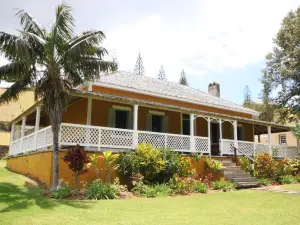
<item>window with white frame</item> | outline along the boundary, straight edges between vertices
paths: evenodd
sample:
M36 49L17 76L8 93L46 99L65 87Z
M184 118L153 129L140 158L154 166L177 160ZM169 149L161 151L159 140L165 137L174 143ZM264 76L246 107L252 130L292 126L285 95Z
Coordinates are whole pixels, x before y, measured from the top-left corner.
M287 144L286 135L285 134L281 134L280 136L279 134L279 144L282 145L286 145Z

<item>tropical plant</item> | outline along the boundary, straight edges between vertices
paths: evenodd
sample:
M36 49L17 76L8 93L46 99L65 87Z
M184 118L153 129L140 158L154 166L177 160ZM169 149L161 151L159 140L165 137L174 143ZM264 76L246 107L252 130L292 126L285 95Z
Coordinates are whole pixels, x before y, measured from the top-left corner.
M197 175L200 175L200 162L202 158L203 154L204 153L195 153L193 156L193 158L196 163L197 171Z
M84 194L87 199L92 199L96 200L105 199L114 199L118 198L119 193L118 192L114 187L113 185L107 184L102 183L100 179L97 179L87 184L83 191Z
M196 180L193 179L188 177L180 177L177 175L175 175L170 179L169 183L170 189L171 187L171 192L174 194L182 194L182 195L194 192L195 188Z
M297 175L293 178L298 182L300 182L300 175Z
M224 168L222 162L218 160L213 159L210 157L206 157L205 160L207 167L213 171L214 172L222 171Z
M275 175L276 167L277 169L277 164L275 160L271 157L269 153L267 153L257 154L254 160L254 165L255 169L254 171L254 175L259 178L268 178L272 179Z
M272 182L271 181L269 178L258 178L257 181L258 181L260 185L267 186L271 185Z
M94 154L93 154L89 157L90 161L87 165L88 168L92 168L91 167L95 168L96 174L96 178L99 179L100 179L100 170L97 166L97 159L101 157L100 156L96 156L95 152Z
M0 31L0 53L10 61L7 64L0 67L0 80L14 83L0 96L0 103L3 103L18 99L19 95L29 87L34 88L35 97L41 100L49 117L53 136L53 179L52 188L56 190L58 183L58 165L59 137L60 125L62 121L62 112L67 109L70 92L74 88L88 80L97 79L102 71L111 71L117 68L116 64L103 59L107 54L107 50L100 46L105 36L102 31L91 30L83 32L78 35L74 35L74 19L71 13L72 9L69 5L62 4L57 6L55 20L48 32L28 13L23 10L18 11L16 15L19 17L21 25L18 36Z
M75 191L77 192L78 191L79 183L79 176L84 173L88 172L88 169L84 169L85 164L89 163L89 158L88 158L86 153L83 148L78 145L77 146L69 148L65 154L63 158L63 161L67 163L70 170L72 170L74 174L75 178L76 187Z
M248 157L244 156L239 156L238 159L239 164L244 171L248 173L252 172L251 171L251 163Z
M180 167L178 172L179 176L186 177L190 177L195 175L195 169L192 169L192 166L191 157L181 157L180 162Z
M119 156L119 154L113 154L112 151L105 151L107 152L103 152L103 156L100 156L100 158L103 158L105 162L105 179L108 184L112 183L111 182L111 171L116 169L115 165L114 167L113 165L118 158Z
M221 190L225 192L228 191L230 191L235 190L236 186L235 184L222 178L221 180L213 182L212 187L213 185L213 189L217 190Z
M194 192L201 193L207 193L208 189L208 186L205 184L200 182L196 182L195 185L194 190L196 191Z
M69 196L70 196L72 188L68 185L69 184L65 182L61 179L59 182L57 189L51 190L50 195L51 198L60 199L64 199L68 197Z
M297 182L296 181L296 179L291 175L284 175L286 176L282 176L280 179L280 183L285 184L289 184Z

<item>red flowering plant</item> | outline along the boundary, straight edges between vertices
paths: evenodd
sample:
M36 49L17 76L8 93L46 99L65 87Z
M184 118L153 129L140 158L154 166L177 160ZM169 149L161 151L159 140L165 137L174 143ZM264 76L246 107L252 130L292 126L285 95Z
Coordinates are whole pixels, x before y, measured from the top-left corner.
M83 174L84 173L88 172L88 169L84 169L85 164L89 163L90 161L86 153L83 148L78 145L77 146L70 148L67 151L62 159L63 159L63 161L67 163L70 170L72 170L74 173L76 183L76 187L75 191L77 192L78 191L79 181L79 176Z

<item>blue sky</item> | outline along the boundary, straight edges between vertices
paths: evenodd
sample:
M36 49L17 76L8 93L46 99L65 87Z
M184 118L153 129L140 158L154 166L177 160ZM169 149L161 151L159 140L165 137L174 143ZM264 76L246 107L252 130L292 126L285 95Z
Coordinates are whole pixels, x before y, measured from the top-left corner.
M229 0L225 1L219 0L189 0L185 1L169 0L152 1L124 0L99 1L95 0L70 0L64 2L72 5L76 22L76 32L92 29L101 30L105 32L107 38L103 45L117 55L121 70L133 71L134 66L138 52L141 51L147 76L156 77L162 63L165 67L167 78L171 81L178 81L181 69L185 70L191 87L206 91L209 83L215 81L221 84L221 97L232 101L241 104L243 100L243 90L247 84L250 88L253 100L257 100L261 89L260 79L262 70L265 65L265 56L272 48L272 40L279 28L283 18L290 10L295 9L299 6L299 2L292 0L243 0ZM54 7L63 1L56 0L11 0L1 5L0 14L0 30L8 32L15 32L19 27L17 18L15 18L13 9L18 8L24 9L34 15L39 22L48 28L54 20ZM5 63L4 59L0 57L0 65Z

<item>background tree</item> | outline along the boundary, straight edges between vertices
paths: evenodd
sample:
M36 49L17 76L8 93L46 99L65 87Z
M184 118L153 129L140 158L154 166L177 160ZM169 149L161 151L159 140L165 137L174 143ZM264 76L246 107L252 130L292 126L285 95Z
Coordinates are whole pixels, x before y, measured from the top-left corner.
M166 81L167 80L166 77L165 70L163 65L161 65L158 75L158 79Z
M244 91L244 104L246 104L250 102L251 102L252 98L251 100L251 91L249 87L247 86L249 85L246 85Z
M277 92L276 96L271 100L274 105L283 109L284 113L282 113L281 120L285 116L293 115L292 119L298 118L300 109L300 53L299 49L300 43L300 6L297 10L289 12L283 20L279 31L273 40L275 45L272 52L269 53L266 57L267 60L262 81L264 85L269 85L269 89Z
M55 21L48 32L40 25L36 21L31 15L22 10L17 13L21 24L21 29L17 36L0 31L0 52L10 61L5 65L0 67L0 80L5 80L14 84L0 96L0 102L3 103L18 99L20 93L24 91L29 87L34 88L35 98L43 100L43 105L49 117L53 136L53 180L52 189L56 189L58 184L58 166L59 138L60 125L62 121L62 112L67 108L69 97L69 92L74 88L88 80L98 79L101 71L110 71L116 69L116 64L112 62L103 60L108 51L100 45L105 37L103 32L94 30L86 31L78 35L74 35L74 19L71 13L71 7L67 5L63 4L56 7Z
M134 70L134 73L138 75L145 75L145 72L143 62L141 55L141 53L139 52L136 62Z
M186 75L184 70L182 70L180 75L179 84L188 86L188 83Z

